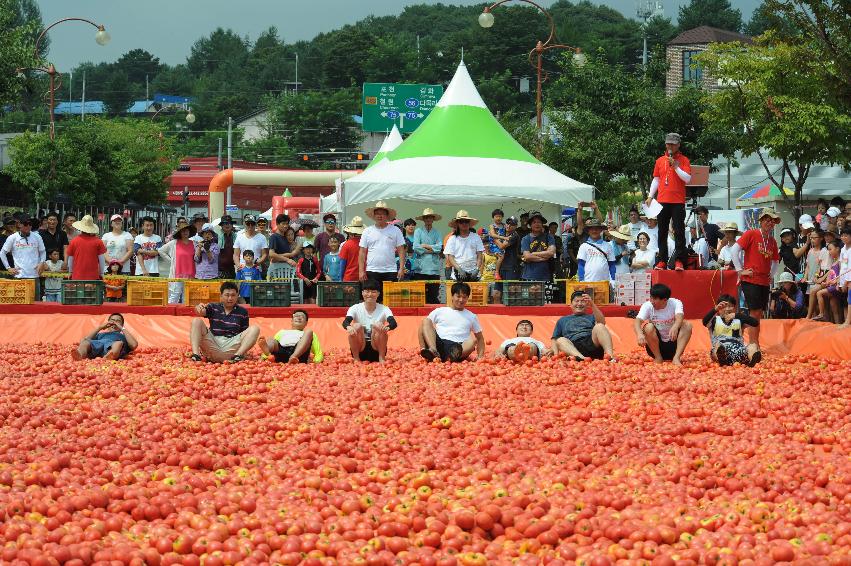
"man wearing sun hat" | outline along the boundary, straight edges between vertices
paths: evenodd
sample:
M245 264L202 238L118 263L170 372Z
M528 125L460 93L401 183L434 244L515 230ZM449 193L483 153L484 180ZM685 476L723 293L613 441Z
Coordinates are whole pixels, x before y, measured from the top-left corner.
M413 280L439 281L443 263L440 257L442 249L442 235L433 225L435 221L439 221L443 217L430 208L425 208L422 214L414 218L422 222L424 226L418 226L414 232L413 241L413 250L415 257L415 270L413 274ZM435 304L439 302L440 285L426 283L426 304Z
M66 257L68 269L71 273L70 279L79 280L95 280L100 279L106 268L105 255L107 251L105 244L98 236L99 231L91 215L86 215L80 220L73 223L72 227L80 233L72 240L67 248Z
M360 280L373 279L380 282L389 281L403 281L406 252L406 243L402 231L387 222L396 218L397 212L389 207L384 201L378 201L375 206L366 209L364 213L376 223L365 229L359 243L358 267ZM378 302L382 302L383 290L379 295ZM398 267L396 261L396 254L399 258Z
M685 209L686 185L691 179L691 168L689 159L679 151L681 139L678 133L668 133L665 138L666 153L656 160L648 198L646 203L649 207L654 196L662 206L662 210L658 213L659 229L658 241L659 251L656 269L671 269L682 270L686 251L685 223L686 217ZM668 240L669 222L673 223L675 248L669 258Z
M339 251L340 259L344 262L343 281L350 282L355 282L359 281L359 257L360 249L359 245L361 237L365 229L361 216L354 216L349 224L343 227L343 231L346 235L347 239L342 245Z
M483 271L483 260L484 246L480 237L472 228L477 224L478 220L470 216L468 212L462 209L457 212L455 216L448 224L454 231L453 235L448 239L444 249L444 253L452 269L452 279L459 281L478 281Z
M767 309L771 286L780 259L778 245L773 235L773 231L780 218L771 208L764 208L758 213L759 228L746 231L731 248L731 258L739 277L741 291L750 315L758 320L762 318L764 310ZM748 328L749 342L759 345L759 326Z

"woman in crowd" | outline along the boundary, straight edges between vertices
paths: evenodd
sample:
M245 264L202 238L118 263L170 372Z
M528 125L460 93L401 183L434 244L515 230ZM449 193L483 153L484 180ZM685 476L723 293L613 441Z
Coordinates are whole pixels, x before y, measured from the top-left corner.
M817 314L817 292L822 288L826 278L827 272L830 268L831 262L828 251L824 245L823 231L816 229L810 233L810 248L807 254L806 265L804 276L804 281L808 284L807 291L809 299L807 318L813 319Z
M655 264L656 250L649 249L650 239L648 233L641 231L637 237L637 249L635 250L631 265L631 272L636 273L645 272Z

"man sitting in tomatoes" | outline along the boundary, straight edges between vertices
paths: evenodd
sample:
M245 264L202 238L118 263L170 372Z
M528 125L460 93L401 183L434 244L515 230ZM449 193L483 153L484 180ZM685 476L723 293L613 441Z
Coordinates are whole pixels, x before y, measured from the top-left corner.
M531 321L525 319L518 322L516 326L516 337L506 339L500 346L494 354L494 359L506 358L518 362L524 362L534 357L541 358L552 353L542 342L531 337L533 330L533 325Z
M605 325L605 317L594 302L587 290L577 290L572 293L570 305L573 313L560 318L557 322L553 332L551 348L554 354L563 353L581 360L586 358L597 359L603 359L607 355L611 362L615 362L611 333ZM591 313L587 312L590 307Z
M190 332L191 352L190 360L197 362L202 361L202 353L208 362L222 363L226 361L237 362L244 360L247 353L258 341L260 330L258 326L249 326L249 315L247 310L238 304L239 290L236 284L231 281L225 281L220 285L221 303L198 304L195 308L198 318L193 319ZM209 319L209 328L204 324L203 318Z
M119 313L112 313L104 324L100 325L84 337L76 349L71 352L72 358L77 361L88 358L102 357L106 359L115 360L123 358L138 347L138 343L134 336L124 327L124 317Z
M449 307L440 307L433 310L423 321L419 329L418 336L422 357L429 361L438 357L443 361L458 362L467 359L476 349L478 359L483 359L485 354L485 339L477 316L465 307L471 293L471 287L465 282L455 282L450 289L451 297Z

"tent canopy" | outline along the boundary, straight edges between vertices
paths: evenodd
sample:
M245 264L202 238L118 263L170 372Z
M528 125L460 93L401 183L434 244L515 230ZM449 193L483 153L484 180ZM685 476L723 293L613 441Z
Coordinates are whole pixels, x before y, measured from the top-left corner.
M395 123L393 127L380 146L379 150L373 158L367 168L368 169L384 159L388 153L399 147L403 141L402 137Z
M462 61L442 98L421 126L398 147L361 174L344 181L344 205L347 218L361 213L366 204L384 200L399 210L399 217L420 212L425 205L434 208L445 217L450 216L460 208L486 215L485 222L494 206L503 208L507 214L528 210L539 210L556 220L562 208L593 199L593 187L570 178L546 166L530 154L506 132L486 107Z

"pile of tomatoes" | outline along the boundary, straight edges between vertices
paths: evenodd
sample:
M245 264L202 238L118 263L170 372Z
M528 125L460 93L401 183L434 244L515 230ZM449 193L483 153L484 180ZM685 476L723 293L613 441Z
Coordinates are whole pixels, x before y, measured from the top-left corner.
M310 367L250 360L237 364L194 364L179 350L142 350L125 361L71 361L67 346L0 346L0 562L24 564L248 564L480 566L487 564L682 565L713 564L851 564L851 363L796 356L770 358L756 368L710 366L703 355L689 354L684 369L650 363L642 353L613 362L572 362L559 358L516 365L506 361L450 364L424 362L412 351L393 352L387 365L355 363L339 351Z

